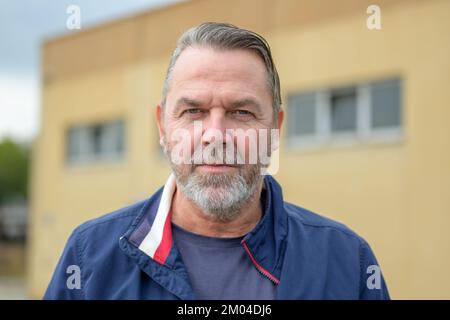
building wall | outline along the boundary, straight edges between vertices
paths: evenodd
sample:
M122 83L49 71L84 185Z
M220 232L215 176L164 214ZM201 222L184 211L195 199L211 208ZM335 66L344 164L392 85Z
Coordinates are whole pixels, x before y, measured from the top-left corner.
M170 169L160 155L154 114L155 106L159 99L170 53L179 35L189 27L204 21L227 21L262 33L270 43L281 79L283 98L298 91L365 81L397 75L403 79L403 138L387 143L354 143L348 146L316 148L302 151L289 148L282 142L279 173L275 176L283 186L287 200L344 223L361 235L370 243L378 258L393 298L450 298L450 236L446 229L450 222L450 130L445 120L450 119L449 101L450 65L449 18L450 2L444 0L424 1L378 1L382 15L382 30L370 31L366 28L366 8L372 2L357 0L331 1L259 0L241 1L198 0L179 4L85 31L75 35L48 41L43 48L43 93L42 128L34 149L31 220L29 251L29 294L39 298L45 289L70 232L82 222L149 196L165 181ZM68 166L64 158L65 132L70 125L111 119L122 116L126 121L126 153L123 162L74 167Z

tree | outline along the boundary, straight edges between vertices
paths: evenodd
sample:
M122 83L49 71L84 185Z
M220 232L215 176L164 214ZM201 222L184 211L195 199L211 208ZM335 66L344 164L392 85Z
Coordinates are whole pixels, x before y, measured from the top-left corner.
M0 204L4 203L9 200L19 197L27 198L28 192L28 181L29 167L30 153L28 148L19 144L8 138L7 138L0 142Z

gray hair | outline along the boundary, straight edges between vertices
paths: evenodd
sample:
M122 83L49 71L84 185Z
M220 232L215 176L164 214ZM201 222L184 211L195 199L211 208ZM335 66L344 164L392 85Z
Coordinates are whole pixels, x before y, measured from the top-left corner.
M179 39L176 47L172 54L164 83L162 95L162 99L161 106L165 105L174 66L181 53L187 48L197 45L200 46L208 46L215 49L244 49L253 51L261 57L265 65L268 76L268 87L271 92L273 100L274 119L276 119L279 111L281 110L281 101L279 76L272 58L270 47L266 40L261 36L251 31L239 28L233 25L225 23L206 22L192 28L185 32Z

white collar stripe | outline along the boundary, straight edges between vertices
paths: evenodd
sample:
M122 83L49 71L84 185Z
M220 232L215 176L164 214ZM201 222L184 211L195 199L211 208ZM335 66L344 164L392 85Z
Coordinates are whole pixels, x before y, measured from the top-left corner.
M166 220L171 218L169 214L171 206L172 198L176 187L175 178L173 174L171 174L168 179L165 185L162 193L160 202L155 219L152 225L150 230L143 240L138 248L152 258L155 259L155 253L161 245L163 239L166 241L172 241L171 237L164 236L164 225L166 224ZM157 261L161 263L163 261Z

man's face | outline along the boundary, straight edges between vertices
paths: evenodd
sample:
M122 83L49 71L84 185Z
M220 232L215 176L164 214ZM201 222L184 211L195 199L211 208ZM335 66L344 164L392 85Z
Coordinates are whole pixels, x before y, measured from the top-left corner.
M184 50L175 64L164 109L157 107L157 117L162 143L177 180L177 184L183 193L206 212L221 219L232 219L242 206L256 191L262 180L259 153L268 147L267 139L260 140L261 135L270 136L270 129L279 129L282 121L282 112L275 124L272 103L272 97L268 88L266 70L263 62L255 53L247 50L216 50L204 47L191 47ZM180 161L179 152L174 153L175 148L184 150L183 159L186 161ZM255 133L256 141L249 138L248 132Z

